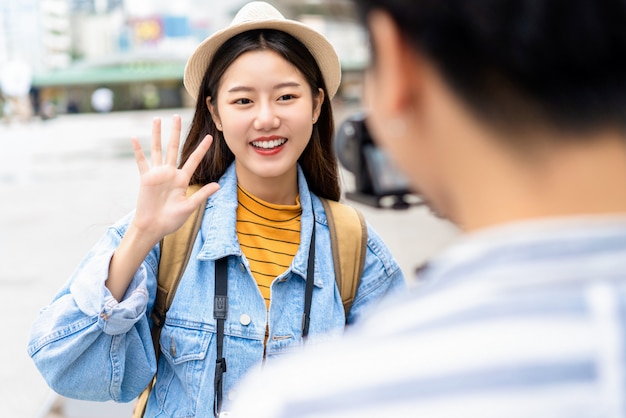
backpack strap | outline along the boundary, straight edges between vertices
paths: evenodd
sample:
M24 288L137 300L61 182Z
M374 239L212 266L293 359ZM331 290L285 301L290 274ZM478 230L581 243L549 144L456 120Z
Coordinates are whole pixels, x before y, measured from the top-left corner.
M157 292L152 315L154 325L152 329L154 346L158 353L158 346L160 331L165 321L166 314L172 303L178 286L190 257L196 237L200 228L206 205L202 204L195 211L177 231L164 237L161 243L161 252L158 271L157 286ZM191 185L187 190L187 197L201 189L202 185Z
M367 227L363 216L356 208L331 200L321 198L327 216L330 234L333 260L337 285L343 302L346 321L363 273L367 242Z
M160 352L159 345L160 333L165 321L166 314L173 301L176 291L190 257L196 237L200 228L206 204L201 204L177 231L164 237L160 244L161 251L157 279L157 293L151 317L153 321L153 326L151 331L157 364ZM133 418L143 418L149 395L155 380L151 382L148 386L139 396L133 410ZM203 185L190 185L187 190L187 197L200 189Z

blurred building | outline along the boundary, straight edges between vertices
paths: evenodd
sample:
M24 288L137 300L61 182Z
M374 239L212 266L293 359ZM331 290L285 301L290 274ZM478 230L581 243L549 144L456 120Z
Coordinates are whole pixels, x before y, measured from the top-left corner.
M142 109L187 106L192 100L183 89L182 78L186 59L199 42L215 31L228 25L245 0L0 0L0 69L4 63L18 58L25 60L32 66L34 98L38 109L52 109L51 113L92 112L91 96L96 89L106 88L113 92L113 110ZM269 0L288 17L300 20L316 28L329 38L339 53L344 71L344 79L339 97L356 101L360 96L360 73L367 61L366 34L357 23L349 0Z
M37 46L41 37L38 18L38 0L0 0L0 69L4 67L7 63L14 61L21 61L33 66L41 62L40 50Z
M37 0L0 0L0 120L9 121L14 119L21 120L28 120L32 114L32 108L28 96L30 87L32 70L41 60L41 52L39 48L33 48L32 45L37 45L40 38L39 26L37 18Z

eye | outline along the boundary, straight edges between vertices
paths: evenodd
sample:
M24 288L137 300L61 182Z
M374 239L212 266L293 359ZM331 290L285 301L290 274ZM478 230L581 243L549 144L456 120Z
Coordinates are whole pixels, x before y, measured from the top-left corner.
M279 97L279 101L284 101L291 100L296 98L296 96L292 94L284 94Z
M238 99L233 102L234 104L238 104L243 105L252 103L253 102L249 99L245 98L242 98Z

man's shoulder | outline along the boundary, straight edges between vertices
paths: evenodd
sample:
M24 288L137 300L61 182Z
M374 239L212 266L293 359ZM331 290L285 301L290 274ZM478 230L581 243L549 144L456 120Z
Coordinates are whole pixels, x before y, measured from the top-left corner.
M626 393L622 380L615 386L610 374L598 372L607 368L622 375L625 371L620 342L624 323L619 308L626 305L626 234L615 230L604 233L595 228L587 231L569 230L518 236L513 239L478 241L451 250L424 270L424 282L407 293L388 300L374 312L349 331L341 343L310 350L268 369L262 380L264 387L257 400L272 402L268 410L279 410L280 414L267 416L360 416L566 416L583 411L593 411L609 397ZM256 409L254 401L241 400Z
M506 409L516 404L523 411L535 411L540 415L591 407L605 386L597 370L604 361L616 370L624 369L618 358L600 358L604 351L611 352L611 347L600 348L592 336L598 315L610 315L602 306L616 306L615 295L610 288L597 287L590 290L588 307L574 296L566 301L553 298L549 289L542 296L538 294L483 297L480 303L460 305L441 305L437 294L422 296L417 292L392 304L349 333L340 344L308 350L276 367L268 367L262 382L281 382L264 387L272 395L267 397L282 414L267 416L361 416L414 416L418 412L428 416L472 416L472 410L482 416L510 416ZM266 402L265 395L258 393L257 401Z

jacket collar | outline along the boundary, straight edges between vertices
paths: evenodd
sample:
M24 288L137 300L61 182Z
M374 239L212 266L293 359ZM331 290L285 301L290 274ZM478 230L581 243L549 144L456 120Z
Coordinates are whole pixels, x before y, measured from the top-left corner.
M197 258L201 260L215 260L228 256L242 256L236 232L236 211L238 203L237 196L237 180L234 161L219 180L220 190L209 197L202 224L201 231L203 243ZM302 209L301 226L301 243L291 265L291 270L302 278L306 278L309 248L312 234L314 218L313 213L313 200L319 200L309 190L305 177L299 165L298 167L298 185ZM315 285L321 285L321 281L316 278ZM318 201L315 206L322 207ZM319 273L314 276L319 277Z

